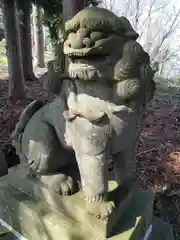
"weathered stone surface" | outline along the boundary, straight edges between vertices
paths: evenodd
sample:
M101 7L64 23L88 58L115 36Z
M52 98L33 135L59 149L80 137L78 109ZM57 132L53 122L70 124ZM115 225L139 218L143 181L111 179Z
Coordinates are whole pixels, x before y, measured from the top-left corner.
M57 95L53 101L46 104L39 101L35 101L28 105L21 115L16 127L12 135L13 145L22 161L26 161L30 167L15 168L11 171L8 177L9 183L7 193L8 203L13 208L7 208L12 214L11 219L6 219L31 239L87 239L105 239L108 235L111 239L138 240L142 239L152 219L153 195L150 191L138 189L135 181L136 171L136 146L143 126L147 104L152 99L156 87L153 78L154 74L150 64L150 58L148 54L137 41L138 35L125 17L118 17L113 13L104 8L87 7L67 22L65 28L66 34L63 46L63 50L69 61L68 69L64 70L64 62L59 60L59 69L56 73L53 63L49 69L49 73L46 77L46 87ZM112 182L116 182L116 187L111 190ZM55 72L51 79L48 77Z
M57 239L57 236L62 236L61 240L74 239L73 236L79 237L79 239L107 239L102 233L102 225L98 225L97 220L94 221L92 216L90 224L90 219L83 208L81 212L74 207L74 210L77 215L84 215L84 224L80 223L75 219L67 214L56 211L40 200L37 200L9 185L7 192L7 198L9 215L11 216L11 220L5 220L10 222L15 229L20 232L29 239ZM139 239L144 235L148 225L151 223L152 213L153 194L147 191L139 190L134 195L126 209L126 211L120 216L119 220L109 236L112 239L134 239Z
M131 194L127 196L126 190L124 187L125 201L121 201L121 203L112 217L109 216L109 221L103 223L100 219L96 219L95 217L88 214L85 208L85 201L78 196L64 196L60 197L57 205L52 208L45 203L45 198L41 198L41 200L37 200L38 195L32 192L32 187L37 185L26 178L13 179L9 174L8 178L9 184L6 186L3 206L6 206L6 213L4 216L5 220L17 230L27 237L27 232L30 240L33 235L33 239L58 239L54 236L62 235L64 240L69 239L77 239L75 238L70 238L67 236L82 234L81 239L106 239L106 235L114 239L138 239L141 235L142 237L151 221L152 215L153 195L150 191L134 190L138 187L130 188ZM121 190L118 195L117 191L114 199L122 199L123 191ZM42 190L40 186L39 191Z
M175 239L173 237L173 233L171 225L156 217L153 217L152 221L152 225L153 229L152 233L149 239L147 240L171 240Z
M83 198L80 193L75 194L71 196L60 196L50 189L45 186L35 178L25 175L25 171L28 175L27 167L22 168L19 166L14 169L10 170L9 174L6 179L8 179L9 183L14 189L18 189L23 192L37 199L41 200L49 205L65 216L70 218L74 221L86 226L96 232L97 235L102 236L106 236L111 230L118 220L123 214L132 200L133 196L138 185L136 180L132 181L121 187L117 189L117 184L114 182L109 182L109 190L108 201L112 201L116 208L114 212L110 215L108 217L107 221L103 222L88 213L89 206ZM11 187L9 185L9 190L5 190L8 191L11 196ZM98 212L98 207L101 208L103 207L100 203L97 207ZM20 175L23 170L22 176Z
M127 19L123 17L117 17L114 13L102 8L89 7L84 9L66 23L66 36L63 46L63 50L69 61L67 72L59 69L52 79L52 85L48 80L47 84L58 96L51 102L47 104L35 101L26 107L20 118L12 137L14 146L19 156L28 162L31 173L35 175L37 179L53 191L61 195L71 195L77 192L83 192L85 200L89 203L88 212L103 220L108 219L116 207L112 201L108 201L108 180L114 180L119 187L135 176L136 154L136 145L142 129L147 103L152 99L155 89L155 84L153 80L153 72L150 66L150 59L148 54L136 40L138 36ZM109 178L109 162L113 163L112 172L113 179Z
M73 198L66 196L60 196L56 195L55 201L50 201L48 206L46 201L47 195L37 194L44 191L42 186L26 177L28 173L26 165L22 165L10 170L9 175L2 177L0 185L0 218L4 219L10 225L17 231L33 240L40 239L56 240L58 235L63 240L75 239L87 240L95 239L99 240L108 239L102 236L105 232L105 229L112 229L109 233L109 239L114 240L141 240L146 232L149 225L153 224L153 231L148 240L158 240L162 239L173 240L172 231L171 226L156 218L152 218L153 196L152 192L150 191L139 189L136 192L137 187L131 188L132 194L127 202L118 209L117 207L116 213L119 217L114 218L114 223L108 226L109 222L103 225L101 220L96 219L95 217L88 214L85 209L85 201L77 196L73 196ZM116 198L122 199L122 191L121 195L117 195ZM50 198L54 200L54 195ZM111 185L112 189L116 187Z

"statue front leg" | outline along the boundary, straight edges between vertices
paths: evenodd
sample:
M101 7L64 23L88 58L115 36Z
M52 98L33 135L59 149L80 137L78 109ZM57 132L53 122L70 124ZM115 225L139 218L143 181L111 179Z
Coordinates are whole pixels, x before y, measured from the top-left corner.
M82 188L83 190L84 196L87 202L87 210L92 214L105 220L109 214L113 211L113 204L107 201L108 183L108 162L110 155L110 145L112 134L112 128L107 118L98 123L94 124L90 122L85 118L77 117L70 125L71 130L71 134L72 144L75 151L76 157L80 171Z
M86 207L88 212L93 215L104 220L108 219L107 218L112 212L115 207L113 202L109 201L108 201L107 197L108 189L108 162L109 156L106 151L103 152L97 155L82 155L80 154L76 156L77 158L81 176L81 182L85 200L87 201Z
M97 155L83 155L83 153L76 154L76 158L77 158L81 176L81 181L82 187L84 194L85 199L89 202L94 203L98 203L103 201L107 199L106 198L108 187L107 170L108 172L108 157L106 156L106 152L104 152Z

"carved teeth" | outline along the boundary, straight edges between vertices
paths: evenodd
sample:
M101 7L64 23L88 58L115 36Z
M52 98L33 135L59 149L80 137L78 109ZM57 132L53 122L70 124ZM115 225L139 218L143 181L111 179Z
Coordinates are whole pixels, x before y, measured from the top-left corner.
M96 197L95 196L91 198L93 199L91 199L92 203L95 203L96 201Z

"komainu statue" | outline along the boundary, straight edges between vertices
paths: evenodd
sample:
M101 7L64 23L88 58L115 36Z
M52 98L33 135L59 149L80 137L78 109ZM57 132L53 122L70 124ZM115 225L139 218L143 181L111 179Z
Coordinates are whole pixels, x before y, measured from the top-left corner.
M104 206L94 214L104 220L113 210L113 203L107 201L109 163L113 163L114 179L119 186L135 176L136 161L135 156L137 142L142 129L147 103L152 99L155 89L155 84L153 80L153 72L150 66L150 58L137 41L138 35L125 17L118 17L106 9L94 7L87 7L74 16L71 20L67 21L65 27L65 37L63 50L68 60L67 71L56 76L52 81L57 81L53 84L56 97L52 102L45 104L36 100L26 107L21 116L12 135L13 145L21 159L28 161L31 172L42 182L58 193L64 195L72 194L80 188L87 202L92 206L99 204ZM77 183L76 172L80 174L80 182Z

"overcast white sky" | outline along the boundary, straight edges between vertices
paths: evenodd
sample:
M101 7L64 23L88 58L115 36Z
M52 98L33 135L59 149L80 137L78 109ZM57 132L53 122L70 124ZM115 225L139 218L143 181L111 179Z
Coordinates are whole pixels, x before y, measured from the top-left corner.
M180 0L155 0L154 10L155 9L159 8L159 7L166 4L166 3L170 3L169 4L154 13L152 18L151 29L151 40L150 42L154 44L156 40L158 42L162 38L161 35L163 34L163 30L168 30L172 22L175 15L180 9ZM176 48L178 52L179 50L179 57L178 57L180 60L180 25L179 25L170 37L165 41L163 45L164 47L169 46L168 48L170 48L172 52L176 51ZM104 1L108 4L105 5L111 4L111 6L113 2L113 7L112 11L116 13L118 15L125 15L127 7L127 2L130 2L127 0L106 0ZM170 71L172 75L178 70L180 75L180 62L176 59L174 60L169 61L166 67L168 73L170 69ZM143 13L140 19L141 21L139 22L143 22L144 21L142 20L147 18L147 13L150 3L154 0L140 0L141 8ZM146 32L148 31L147 26L148 25L144 25L138 29L136 30L139 34L143 33L143 37L140 40L140 42L146 50L147 45L149 47L147 43L147 36ZM134 5L134 7L131 7L131 14L127 16L131 23L133 24L133 19L135 15L135 10L134 12L136 0L132 0L130 1L132 6ZM155 37L159 34L159 38ZM180 20L180 15L179 17L179 22Z

